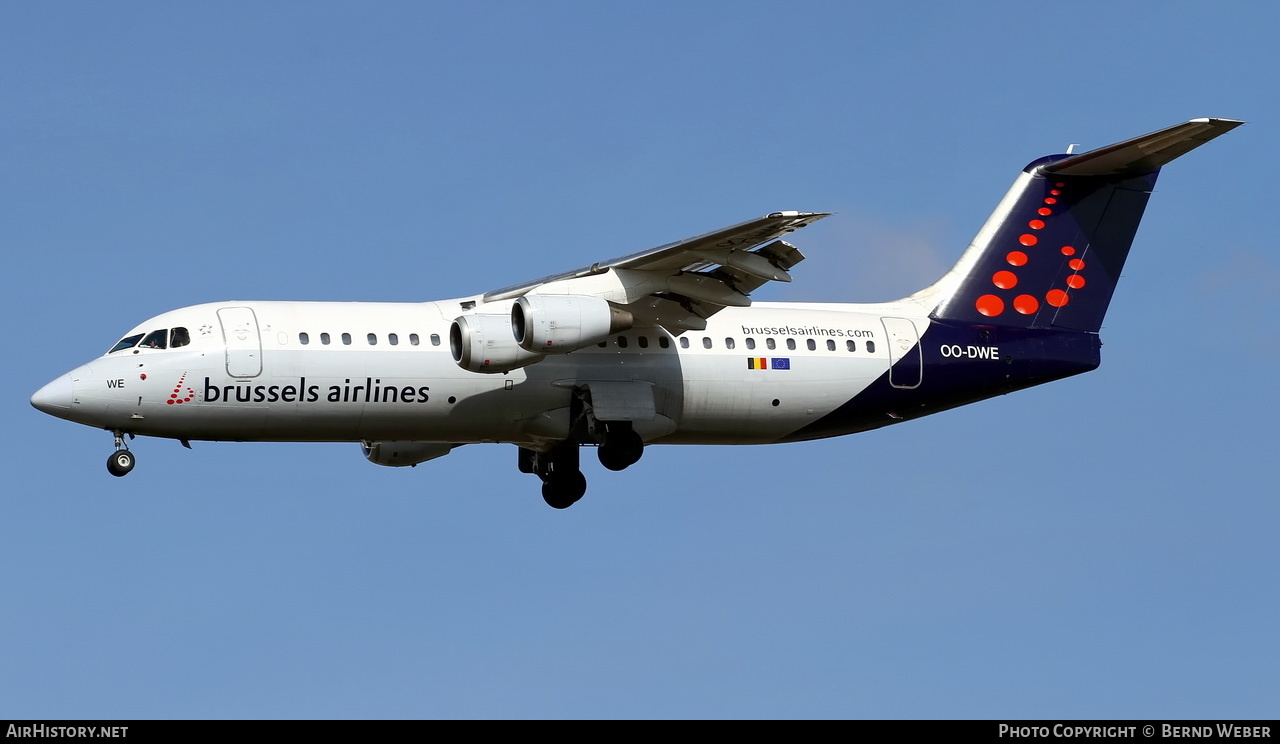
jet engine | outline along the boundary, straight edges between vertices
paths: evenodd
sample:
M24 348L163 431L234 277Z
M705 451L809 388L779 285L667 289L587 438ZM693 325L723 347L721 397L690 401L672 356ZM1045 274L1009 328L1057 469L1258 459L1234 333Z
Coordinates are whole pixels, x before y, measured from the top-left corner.
M468 314L457 317L452 323L449 336L451 353L455 362L465 370L481 373L503 373L541 361L545 356L520 348L513 337L510 316L503 314Z
M628 330L634 321L630 313L595 297L571 295L527 295L519 297L512 308L510 326L516 342L525 350L542 354L562 354L603 341L612 333Z
M447 443L412 441L367 441L361 443L364 455L371 463L392 467L415 466L420 463L448 454L455 445Z

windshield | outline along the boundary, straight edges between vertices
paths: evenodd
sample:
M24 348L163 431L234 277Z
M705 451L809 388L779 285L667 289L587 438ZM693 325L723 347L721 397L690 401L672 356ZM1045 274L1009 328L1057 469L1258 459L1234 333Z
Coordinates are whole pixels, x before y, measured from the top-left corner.
M119 341L115 346L111 348L108 354L118 351L134 347L142 339L143 335L140 333L135 335L129 336Z
M177 348L191 344L191 339L188 329L184 327L174 327L176 328L155 330L145 334L141 333L129 336L121 340L107 352L108 354L136 347L151 349Z
M141 346L145 348L158 349L162 349L166 348L167 329L150 332L142 341Z

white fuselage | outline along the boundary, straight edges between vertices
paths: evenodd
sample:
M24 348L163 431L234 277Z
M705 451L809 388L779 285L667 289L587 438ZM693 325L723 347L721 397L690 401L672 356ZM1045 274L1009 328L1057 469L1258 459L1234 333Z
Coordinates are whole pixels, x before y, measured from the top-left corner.
M507 373L485 374L460 369L449 349L449 326L466 300L417 303L230 302L192 306L166 313L140 324L131 334L181 327L188 331L191 342L176 349L129 348L107 354L71 372L73 403L67 418L107 429L189 440L508 442L539 448L567 436L572 390L590 383L632 382L652 390L653 414L635 419L634 427L648 443L773 443L826 415L883 376L893 362L921 336L930 321L909 305L873 305L758 303L750 308L727 308L709 320L706 329L674 337L659 327L634 328L568 354L552 355ZM494 312L509 312L510 302L495 304Z

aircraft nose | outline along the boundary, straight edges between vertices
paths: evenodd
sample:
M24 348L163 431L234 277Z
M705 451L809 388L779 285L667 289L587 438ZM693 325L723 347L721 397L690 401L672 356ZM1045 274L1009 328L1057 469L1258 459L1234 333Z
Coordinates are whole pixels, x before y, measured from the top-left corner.
M73 399L73 388L72 379L69 374L64 374L45 385L30 397L30 402L35 408L45 413L55 416L62 417L71 407Z

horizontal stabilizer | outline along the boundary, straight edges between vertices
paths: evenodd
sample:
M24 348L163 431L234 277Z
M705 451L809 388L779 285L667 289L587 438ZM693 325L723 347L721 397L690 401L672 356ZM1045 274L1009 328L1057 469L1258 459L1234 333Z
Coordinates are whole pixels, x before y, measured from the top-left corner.
M1150 173L1195 148L1235 128L1245 122L1224 118L1200 118L1109 146L1056 161L1041 168L1044 173L1068 176L1126 176Z

